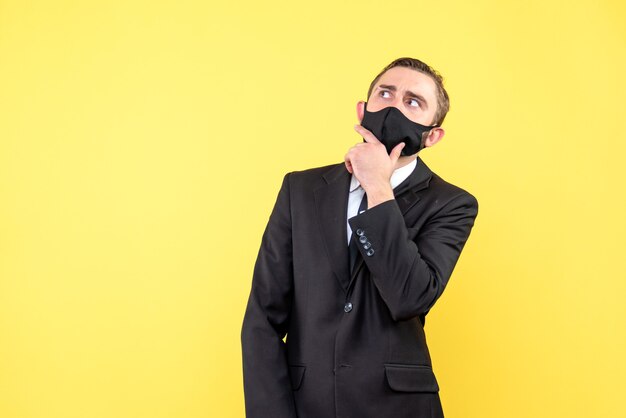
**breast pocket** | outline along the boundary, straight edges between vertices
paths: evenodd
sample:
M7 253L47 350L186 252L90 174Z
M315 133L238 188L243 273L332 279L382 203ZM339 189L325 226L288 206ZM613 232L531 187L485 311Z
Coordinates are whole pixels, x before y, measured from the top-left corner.
M439 392L439 387L437 381L431 366L425 365L393 364L388 363L385 366L385 373L388 384L391 389L398 392Z

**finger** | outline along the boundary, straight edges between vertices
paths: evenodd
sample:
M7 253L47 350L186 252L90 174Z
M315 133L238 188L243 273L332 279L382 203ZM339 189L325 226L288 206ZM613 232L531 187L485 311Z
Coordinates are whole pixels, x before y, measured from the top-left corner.
M349 155L353 153L361 146L367 145L367 143L365 142L362 142L355 144L350 148L346 154L344 159L346 159L346 160L350 158Z
M405 143L401 142L393 148L390 154L390 158L393 164L395 165L401 154L402 149L405 147Z
M372 132L360 125L354 125L354 129L361 135L366 142L371 143L380 143L380 141L376 138Z
M348 156L348 154L346 154L345 158L344 156L344 161L346 168L349 173L353 173L352 165L350 160Z

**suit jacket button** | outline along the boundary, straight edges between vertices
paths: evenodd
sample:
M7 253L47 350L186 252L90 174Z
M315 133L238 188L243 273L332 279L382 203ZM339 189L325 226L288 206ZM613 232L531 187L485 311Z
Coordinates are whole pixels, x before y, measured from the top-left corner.
M368 241L369 242L365 242L363 245L363 248L367 250L368 249L371 247L371 243Z
M344 306L344 312L349 313L353 308L353 306L351 302L347 302Z
M363 235L359 237L359 241L362 243L368 242L367 241L367 237L364 235Z
M372 248L370 248L366 253L366 255L371 257L374 253L374 249Z
M360 228L359 227L356 231L357 236L361 236L364 235L364 230Z

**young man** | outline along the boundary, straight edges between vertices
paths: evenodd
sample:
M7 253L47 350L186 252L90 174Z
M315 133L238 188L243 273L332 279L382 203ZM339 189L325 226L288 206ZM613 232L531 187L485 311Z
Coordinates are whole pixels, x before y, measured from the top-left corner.
M447 182L430 170L418 155L419 150L435 145L444 135L442 124L450 104L440 76L430 67L417 59L401 58L388 65L371 83L367 103L357 102L357 116L361 124L354 128L365 139L348 150L343 163L286 174L261 242L242 330L243 371L247 418L423 418L444 417L423 327L426 315L443 292L473 226L479 207L474 195Z

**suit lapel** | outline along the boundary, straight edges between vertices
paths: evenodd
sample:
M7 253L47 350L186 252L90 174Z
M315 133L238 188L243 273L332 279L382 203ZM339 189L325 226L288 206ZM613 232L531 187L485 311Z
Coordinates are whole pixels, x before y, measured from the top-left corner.
M403 216L420 200L419 191L427 188L432 177L432 172L418 155L416 166L412 173L399 185L394 190L394 196L397 204ZM360 252L357 256L356 263L351 275L348 289L352 286L357 275L364 262Z
M422 159L418 157L415 169L413 171L405 181L404 181L394 189L394 195L398 205L403 215L420 200L419 191L428 187L433 173L423 161Z
M329 261L336 277L343 290L347 291L350 276L349 267L349 254L347 240L347 229L346 222L349 188L351 176L342 163L333 167L322 176L327 183L314 191L317 218L324 240Z

